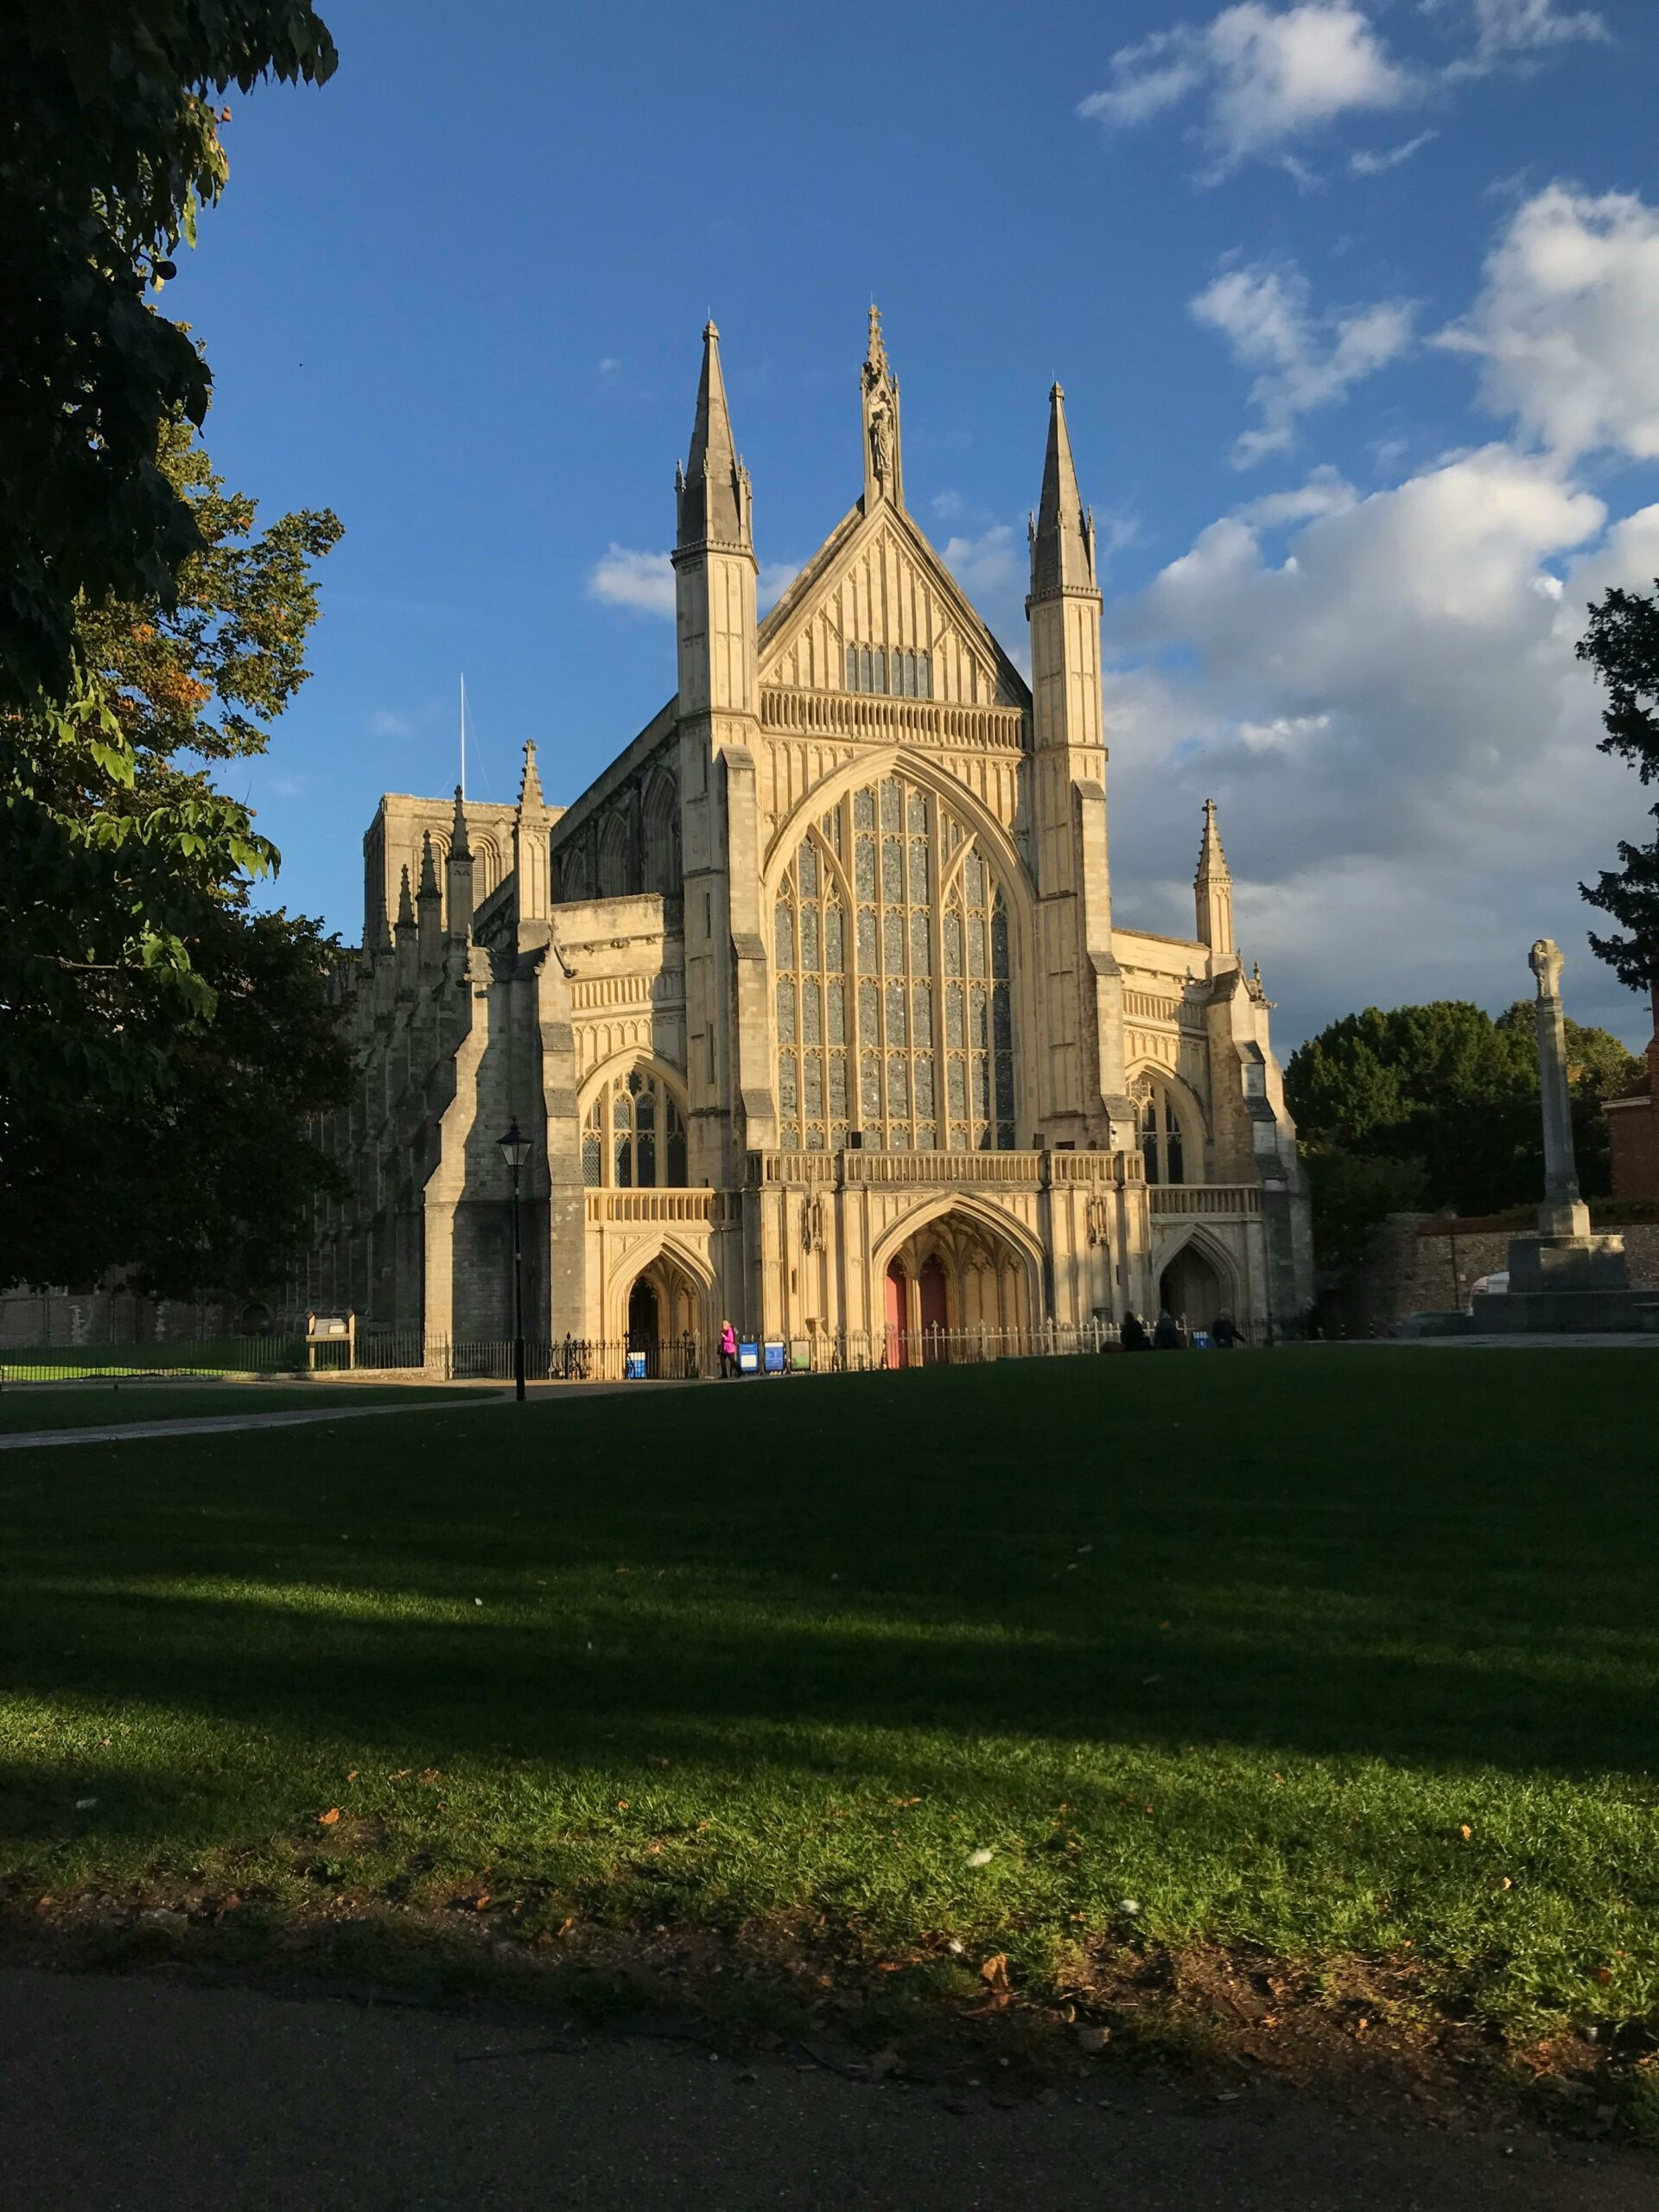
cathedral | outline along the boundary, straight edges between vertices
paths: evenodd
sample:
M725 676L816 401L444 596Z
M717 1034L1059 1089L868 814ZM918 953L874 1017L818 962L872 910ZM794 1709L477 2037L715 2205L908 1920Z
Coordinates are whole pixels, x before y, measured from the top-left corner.
M499 1140L512 1124L531 1141L518 1199L526 1336L707 1347L724 1319L823 1365L857 1343L897 1362L958 1332L996 1332L1001 1342L1164 1307L1200 1327L1224 1311L1257 1338L1295 1323L1313 1297L1307 1201L1260 977L1236 947L1230 880L1212 804L1201 825L1190 939L1113 923L1095 529L1079 495L1060 387L1052 391L1039 506L1030 528L1029 683L969 603L906 506L899 382L874 309L861 375L862 493L764 620L757 620L753 496L733 435L715 325L707 326L689 454L676 477L677 692L571 804L549 804L531 742L515 805L386 795L366 835L365 939L338 979L361 1066L359 1097L321 1129L351 1192L317 1205L305 1302L423 1333L428 1349L512 1334L513 1194Z

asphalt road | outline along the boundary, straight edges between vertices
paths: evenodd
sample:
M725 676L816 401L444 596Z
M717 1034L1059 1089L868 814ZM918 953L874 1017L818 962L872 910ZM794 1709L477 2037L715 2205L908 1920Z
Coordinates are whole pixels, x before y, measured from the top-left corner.
M779 2058L734 2062L691 2044L618 2037L565 2037L533 2021L207 1986L149 1975L67 1976L14 1968L0 1972L0 2199L8 2212L182 2212L295 2207L315 2212L525 2211L579 2206L582 2212L751 2212L778 2206L825 2212L1637 2212L1659 2206L1659 2163L1521 2131L1470 2139L1389 2121L1356 2125L1322 2106L1250 2088L1232 2101L1103 2075L1080 2095L1005 2110L973 2094L855 2082Z

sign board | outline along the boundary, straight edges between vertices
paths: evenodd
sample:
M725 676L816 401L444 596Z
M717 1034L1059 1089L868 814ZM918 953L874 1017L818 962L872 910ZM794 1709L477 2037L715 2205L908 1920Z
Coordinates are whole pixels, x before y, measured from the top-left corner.
M346 1316L308 1315L308 1336L312 1338L345 1338L350 1334L350 1323Z
M738 1363L740 1374L753 1374L760 1370L760 1348L756 1340L745 1339L740 1341L738 1348Z
M781 1374L785 1371L785 1347L782 1341L769 1340L764 1345L764 1370L767 1375Z
M625 1370L625 1380L646 1380L647 1354L643 1351L631 1351L626 1353Z

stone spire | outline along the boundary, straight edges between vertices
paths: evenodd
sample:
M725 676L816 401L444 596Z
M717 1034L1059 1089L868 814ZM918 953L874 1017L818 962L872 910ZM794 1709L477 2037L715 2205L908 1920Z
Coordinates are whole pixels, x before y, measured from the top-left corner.
M420 956L423 967L435 963L439 957L442 934L442 899L435 853L429 830L423 833L421 870L416 899Z
M397 994L401 998L412 992L416 981L419 949L419 937L412 896L409 868L406 862L402 866L399 899L396 928L396 979Z
M1206 798L1204 810L1205 819L1198 863L1194 882L1198 938L1217 960L1232 957L1236 950L1233 929L1232 881L1218 831L1217 806L1213 798Z
M461 787L456 785L451 836L445 871L447 934L454 939L469 936L474 909L473 861Z
M751 492L747 473L735 451L721 364L718 330L711 319L703 331L703 355L690 454L684 469L677 470L677 544L683 549L708 543L748 547L752 538Z
M550 910L550 857L549 842L550 822L540 781L534 741L526 741L524 750L524 765L514 825L514 860L518 918L521 926L527 922L545 923Z
M861 373L865 476L864 512L868 514L877 501L884 499L898 508L903 509L902 467L899 429L899 386L886 353L879 308L871 304L867 357Z
M1095 534L1092 515L1083 509L1065 418L1063 388L1057 383L1051 389L1049 425L1040 503L1037 517L1029 528L1032 599L1039 599L1070 590L1094 593L1097 590Z

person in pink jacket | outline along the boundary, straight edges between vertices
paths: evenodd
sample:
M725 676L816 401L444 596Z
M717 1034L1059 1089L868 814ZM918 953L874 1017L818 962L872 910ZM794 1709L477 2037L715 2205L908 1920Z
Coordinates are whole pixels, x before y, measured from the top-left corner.
M721 1321L719 1337L719 1351L721 1379L726 1379L738 1373L737 1353L737 1341L732 1322L728 1319Z

